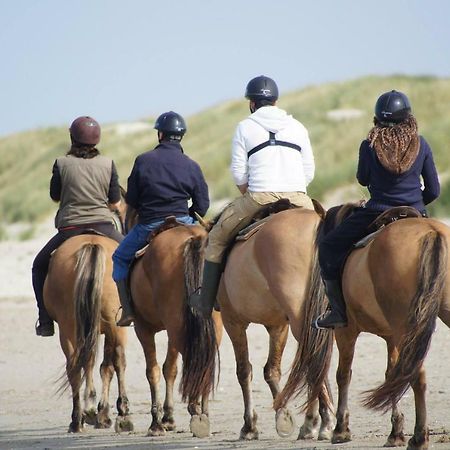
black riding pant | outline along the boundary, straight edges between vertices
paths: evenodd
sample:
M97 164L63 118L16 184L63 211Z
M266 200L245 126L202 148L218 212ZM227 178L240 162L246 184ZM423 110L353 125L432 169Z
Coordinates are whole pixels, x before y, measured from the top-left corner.
M103 234L120 243L124 237L115 227L112 223L98 223L96 224L88 224L81 226L69 227L65 229L59 230L57 234L50 239L37 255L34 260L32 268L32 282L39 312L39 319L41 323L50 320L47 312L45 311L43 299L43 290L44 284L48 271L50 259L52 252L57 249L60 245L71 237L86 233L86 229L93 229Z
M319 244L319 262L321 269L322 278L326 280L340 280L343 265L348 254L351 250L354 244L364 237L369 234L368 226L383 212L359 207L355 212L344 220L335 228L323 237Z

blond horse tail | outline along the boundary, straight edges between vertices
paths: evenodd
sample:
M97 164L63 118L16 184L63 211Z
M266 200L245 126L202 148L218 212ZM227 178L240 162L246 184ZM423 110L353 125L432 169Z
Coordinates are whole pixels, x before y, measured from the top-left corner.
M318 397L325 386L329 394L323 399L328 403L332 398L328 383L328 373L331 359L333 342L333 333L326 330L317 330L311 326L314 320L326 311L327 303L318 260L318 242L322 234L324 221L319 224L316 234L310 277L301 319L303 323L298 341L298 347L286 385L276 398L274 402L274 409L284 408L292 397L297 397L306 391L307 399L301 407L307 409ZM332 408L331 403L327 406Z
M76 344L73 355L68 361L66 370L67 376L66 387L68 387L70 380L75 381L78 377L80 385L84 381L85 373L84 369L90 364L94 364L96 358L100 329L101 307L101 301L106 263L106 256L104 248L97 244L85 243L78 251L76 255L74 294L75 320L76 336ZM81 379L79 377L82 370Z
M435 327L441 301L445 293L445 284L447 272L447 250L445 238L437 231L433 230L422 238L421 246L419 250L418 283L416 293L410 305L408 314L406 331L399 346L399 355L395 364L387 374L385 382L375 389L366 392L367 396L363 402L364 406L377 410L386 411L396 404L408 389L410 385L417 377L426 357Z
M216 356L218 356L218 347L214 323L211 316L205 318L192 311L188 303L189 296L200 287L203 263L202 254L203 239L198 237L187 240L184 250L184 270L185 286L184 319L185 326L182 376L179 388L183 401L193 402L197 401L203 396L207 397L214 389L216 366Z

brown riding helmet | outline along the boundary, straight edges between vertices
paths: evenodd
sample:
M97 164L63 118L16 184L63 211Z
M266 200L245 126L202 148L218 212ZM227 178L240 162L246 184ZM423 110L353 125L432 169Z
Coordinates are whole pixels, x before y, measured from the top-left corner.
M81 116L74 120L71 125L69 129L72 141L81 144L94 146L100 142L101 129L97 121L91 117L87 116Z

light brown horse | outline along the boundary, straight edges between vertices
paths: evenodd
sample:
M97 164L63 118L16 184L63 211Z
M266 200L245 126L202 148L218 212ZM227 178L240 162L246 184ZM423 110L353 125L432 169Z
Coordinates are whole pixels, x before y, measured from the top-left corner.
M257 415L254 409L251 387L252 375L246 331L250 323L262 324L268 331L270 340L268 357L264 370L264 377L275 400L280 390L281 360L288 334L289 324L298 344L296 363L304 375L304 382L308 387L311 381L320 375L322 379L326 378L332 350L332 336L328 333L312 329L311 322L314 316L324 311L316 308L317 300L307 303L306 299L324 295L319 273L313 271L314 241L317 227L321 220L315 211L299 208L278 212L255 234L247 240L237 242L229 254L218 295L223 322L234 349L237 368L237 375L242 391L244 403L244 424L240 433L240 439L258 439ZM331 402L326 380L321 387L311 392L310 403L304 423L300 430L299 439L313 438L330 439L333 425L331 410ZM288 410L275 404L277 432L282 436L288 436L293 430L293 420ZM312 359L305 360L302 355L314 351L309 346L319 342L321 346Z
M346 261L342 281L344 294L347 307L348 327L335 330L336 341L339 351L339 363L336 375L339 393L337 420L332 442L337 443L350 441L348 397L352 361L357 338L360 332L368 332L382 337L387 343L388 358L385 383L366 394L365 406L384 411L392 409L392 429L385 446L402 446L405 441L403 430L403 415L396 404L411 385L414 393L416 413L414 433L408 443L408 450L427 449L429 441L426 414L425 392L426 388L424 362L436 324L437 316L450 328L450 301L449 296L450 276L447 265L450 229L436 220L421 218L406 218L384 227L368 246L353 251Z
M136 263L131 274L131 289L135 313L135 330L144 350L146 362L146 375L150 386L152 421L148 430L148 436L158 436L175 429L173 389L177 373L177 359L180 352L183 358L183 370L180 388L183 400L188 400L188 410L191 415L191 430L196 437L209 436L208 397L214 386L215 368L215 360L222 333L220 314L215 313L212 318L204 319L193 314L187 302L190 295L200 286L203 261L203 252L207 234L204 228L198 225L182 225L162 231L152 239L144 254ZM159 386L161 371L156 358L155 334L166 329L168 338L167 354L163 367L163 373L166 384L165 401L162 407Z
M132 424L128 417L129 411L128 402L125 386L125 359L126 329L115 326L116 316L120 305L116 286L112 278L112 254L117 246L116 242L104 236L83 234L68 239L55 251L51 258L48 275L44 287L44 300L45 306L50 315L58 324L61 347L66 357L66 367L67 379L61 388L71 387L73 403L72 418L68 432L81 432L84 422L95 425L98 429L112 426L109 415L109 393L111 381L115 371L118 381L118 389L116 431L132 430ZM93 369L98 348L98 339L100 334L104 334L104 354L100 369L102 384L102 394L97 408L96 404L96 393L93 381ZM84 397L84 410L82 411L80 401L80 390L84 380L86 383Z

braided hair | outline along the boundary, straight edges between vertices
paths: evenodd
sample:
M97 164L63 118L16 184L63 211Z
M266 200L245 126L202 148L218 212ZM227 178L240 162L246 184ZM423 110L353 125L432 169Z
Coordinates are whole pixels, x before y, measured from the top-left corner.
M406 119L399 123L386 125L381 123L375 117L374 122L375 126L370 131L367 138L370 142L370 146L374 149L381 164L390 172L397 174L403 173L410 169L417 157L419 150L420 144L417 121L413 115L409 115Z

